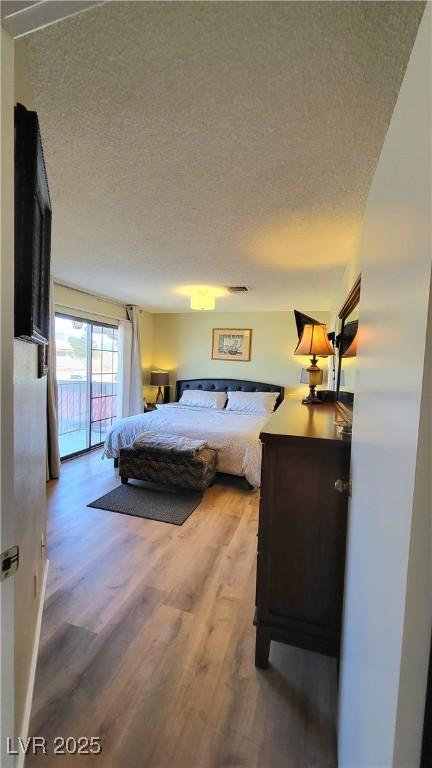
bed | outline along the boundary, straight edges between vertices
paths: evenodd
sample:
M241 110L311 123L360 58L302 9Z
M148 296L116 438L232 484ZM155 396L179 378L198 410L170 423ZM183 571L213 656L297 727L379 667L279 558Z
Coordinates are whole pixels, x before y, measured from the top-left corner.
M218 452L218 471L224 473L245 477L249 484L255 488L259 487L261 470L261 446L259 435L269 416L265 415L239 413L229 411L185 406L178 403L185 390L202 390L214 392L277 392L276 409L283 400L283 388L277 385L236 379L190 379L177 381L175 403L160 406L154 411L125 418L114 424L106 438L103 455L109 458L118 459L121 448L128 446L144 431L152 431L162 434L170 434L203 439Z

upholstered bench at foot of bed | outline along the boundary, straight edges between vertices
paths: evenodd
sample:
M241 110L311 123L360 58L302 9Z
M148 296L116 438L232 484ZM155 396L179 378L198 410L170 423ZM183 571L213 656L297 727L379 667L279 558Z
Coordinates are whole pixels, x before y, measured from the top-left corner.
M144 449L123 448L120 452L119 471L122 483L127 483L129 478L165 484L171 486L196 490L203 490L213 483L216 473L217 453L214 449L204 448L190 456L175 452L157 452Z

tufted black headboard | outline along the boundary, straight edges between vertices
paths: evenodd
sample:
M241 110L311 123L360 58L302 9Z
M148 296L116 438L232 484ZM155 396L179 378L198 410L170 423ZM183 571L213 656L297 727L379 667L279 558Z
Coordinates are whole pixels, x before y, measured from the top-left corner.
M199 389L207 391L225 392L232 391L255 392L277 392L278 395L274 409L278 408L284 397L284 388L280 386L266 383L235 379L209 378L203 379L181 380L176 381L175 401L179 401L184 391L188 389Z

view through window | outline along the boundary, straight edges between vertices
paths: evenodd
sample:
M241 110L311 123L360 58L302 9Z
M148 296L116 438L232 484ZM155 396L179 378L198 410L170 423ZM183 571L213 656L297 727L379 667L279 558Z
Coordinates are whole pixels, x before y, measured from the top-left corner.
M56 368L58 388L58 425L60 452L62 458L82 452L102 443L117 414L118 376L118 327L58 314L56 318Z

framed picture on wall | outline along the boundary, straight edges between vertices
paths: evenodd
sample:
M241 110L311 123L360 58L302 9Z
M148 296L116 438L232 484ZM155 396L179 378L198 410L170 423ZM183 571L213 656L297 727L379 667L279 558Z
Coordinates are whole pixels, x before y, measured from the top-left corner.
M219 360L246 361L251 361L251 349L252 329L247 329L213 328L212 343L212 360Z

